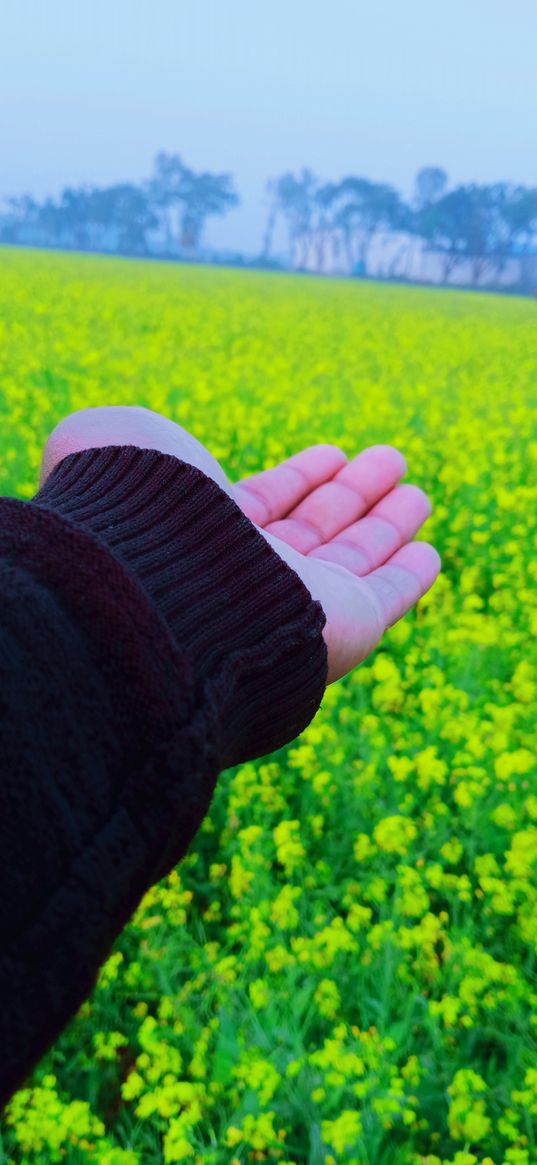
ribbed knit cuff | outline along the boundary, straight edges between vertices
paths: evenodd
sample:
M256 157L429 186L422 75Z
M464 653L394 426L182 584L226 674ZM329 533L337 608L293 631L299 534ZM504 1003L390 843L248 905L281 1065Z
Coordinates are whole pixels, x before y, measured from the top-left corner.
M294 570L282 560L230 496L199 468L170 455L133 446L109 446L68 455L58 464L31 503L53 510L97 536L127 567L162 614L176 641L191 663L199 698L215 700L222 726L222 767L228 767L274 751L297 737L310 722L320 706L328 674L326 645L322 635L327 616Z

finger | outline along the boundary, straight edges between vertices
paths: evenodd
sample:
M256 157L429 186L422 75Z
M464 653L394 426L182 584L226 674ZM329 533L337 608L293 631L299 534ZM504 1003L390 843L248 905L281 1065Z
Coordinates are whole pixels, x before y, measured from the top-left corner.
M347 463L347 457L337 446L326 444L319 444L304 449L278 465L245 478L232 486L235 501L243 511L254 523L263 526L283 518L305 496L322 483L331 480L335 473Z
M303 554L308 554L316 547L327 542L360 518L392 488L407 471L406 460L398 450L388 445L378 445L367 448L339 470L333 479L314 490L279 523L269 523L267 528L278 537L287 541Z
M441 570L441 558L433 546L424 542L412 542L403 547L393 555L390 561L371 573L363 580L373 591L380 603L387 628L391 626L406 615L419 600L432 586Z
M381 565L418 533L423 524L431 515L432 505L424 491L412 484L406 483L395 487L364 517L330 541L314 549L309 556L331 561L343 566L355 575L364 576Z

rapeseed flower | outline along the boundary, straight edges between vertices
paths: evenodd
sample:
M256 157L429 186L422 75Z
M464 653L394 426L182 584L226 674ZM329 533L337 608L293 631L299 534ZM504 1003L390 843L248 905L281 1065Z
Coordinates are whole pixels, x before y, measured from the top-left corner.
M537 943L537 801L534 729L537 709L537 668L529 650L537 632L536 502L537 437L532 396L537 376L535 305L527 300L365 283L47 253L3 248L0 281L0 410L2 414L0 481L6 495L34 497L44 442L54 425L71 410L110 403L143 404L178 421L209 447L234 482L318 442L336 444L351 458L366 445L389 442L406 454L410 477L432 497L433 513L421 534L442 553L443 571L433 588L356 671L328 689L315 719L289 747L221 775L206 819L179 867L148 892L101 969L92 995L8 1107L1 1135L5 1159L32 1165L157 1165L162 1160L222 1165L261 1160L300 1165L315 1143L327 1164L440 1165L534 1165L537 1140L534 1055L537 1005L533 968Z

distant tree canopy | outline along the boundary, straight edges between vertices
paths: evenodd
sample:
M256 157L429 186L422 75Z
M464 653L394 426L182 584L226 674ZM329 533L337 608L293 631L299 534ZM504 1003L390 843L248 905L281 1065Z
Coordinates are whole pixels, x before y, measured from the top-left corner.
M170 214L175 208L179 222L179 245L186 249L199 247L206 219L211 215L221 215L239 203L239 199L233 188L233 180L230 174L196 173L184 164L179 156L161 152L156 157L154 175L147 185L148 196L165 218L167 238L171 240L173 236Z
M402 240L418 239L423 247L441 255L442 278L447 281L463 260L477 285L486 271L500 277L512 255L521 255L535 247L537 239L537 188L507 183L459 185L450 189L448 174L439 166L426 166L417 173L412 196L407 203L393 186L350 173L337 182L323 182L308 168L271 179L266 186L271 199L259 262L269 266L276 261L271 258L275 229L281 221L287 230L291 266L296 270L312 269L322 270L328 242L345 258L346 270L366 276L373 243L377 234L401 234ZM155 254L177 259L201 256L207 219L225 214L240 203L231 173L194 172L179 155L160 151L156 156L151 177L140 184L122 183L105 188L90 187L66 188L56 201L49 197L40 203L29 195L6 200L6 212L0 216L0 241L141 255Z
M444 255L444 280L463 258L471 263L474 283L478 282L487 267L501 274L510 255L516 250L522 252L529 247L537 231L537 191L502 183L489 185L472 184L460 186L422 205L416 216L415 229L418 234Z
M434 203L444 193L448 183L448 175L441 167L425 167L420 170L416 176L415 183L415 203L418 210L422 210Z
M337 183L324 184L309 170L303 169L296 178L291 172L268 182L271 203L263 256L267 258L278 216L286 222L294 268L305 269L312 246L317 250L318 268L322 270L322 255L329 232L338 234L350 270L367 275L368 258L374 237L380 232L399 232L419 238L431 249L441 253L444 282L463 260L470 263L473 282L477 285L486 269L501 275L510 256L523 253L536 243L537 231L537 189L505 183L486 185L470 184L448 189L448 175L441 167L432 166L421 169L416 177L413 199L407 204L392 186L356 176L347 176Z
M65 188L57 202L47 198L41 205L28 196L8 200L8 213L3 217L2 232L3 241L35 241L57 246L73 246L79 249L102 249L140 255L152 253L148 237L151 232L160 232L164 237L164 252L194 252L200 248L205 222L209 216L222 214L239 203L231 174L197 173L184 164L179 156L162 152L156 156L152 178L140 185L121 184L106 188Z

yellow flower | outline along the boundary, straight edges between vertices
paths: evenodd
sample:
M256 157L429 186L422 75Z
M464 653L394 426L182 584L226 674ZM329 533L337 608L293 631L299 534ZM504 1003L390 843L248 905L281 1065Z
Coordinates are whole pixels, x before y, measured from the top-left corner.
M278 1147L278 1139L273 1126L275 1117L274 1112L266 1112L256 1117L252 1114L247 1114L243 1119L240 1125L234 1125L228 1126L224 1143L226 1147L232 1147L239 1144L243 1144L259 1150L268 1149Z
M440 847L440 853L449 864L456 865L461 859L463 852L463 847L458 838L452 838Z
M284 866L286 874L292 875L301 863L306 851L299 838L300 822L296 820L283 821L272 831L276 844L278 861Z
M417 829L413 821L401 815L393 815L380 821L374 829L373 837L379 848L389 853L406 854L411 843L417 835Z
M524 774L532 770L537 763L535 755L525 748L520 749L502 754L498 756L495 762L495 769L498 780L503 782L509 779L513 774Z
M398 872L399 908L404 915L414 917L423 915L429 910L430 900L418 872L409 866L399 865Z
M330 1018L334 1018L338 1013L341 1006L341 997L336 983L330 979L322 979L319 983L315 992L314 997L321 1015Z
M517 814L512 806L504 802L497 806L491 813L491 819L498 825L504 828L511 830L516 827L517 819Z
M417 782L419 787L424 790L427 790L434 784L441 786L445 784L448 770L445 762L436 756L437 750L436 746L430 746L415 755L414 762L418 776Z
M301 887L291 886L289 885L282 888L280 892L275 899L271 908L271 917L276 926L285 930L294 930L298 925L300 916L294 904L296 900L301 898L303 893Z
M474 1144L486 1138L491 1126L491 1120L485 1114L485 1101L480 1095L488 1089L485 1082L479 1074L470 1069L463 1069L456 1072L452 1082L448 1089L450 1097L450 1107L448 1120L451 1135L456 1139L468 1140Z
M371 920L372 914L371 908L362 906L360 903L352 903L350 907L347 919L347 925L351 931L355 932L367 928Z
M397 782L405 782L413 770L413 764L409 757L403 756L398 756L392 755L387 760L387 766Z
M360 1115L352 1110L344 1109L338 1118L331 1120L322 1120L321 1129L323 1140L332 1146L338 1154L344 1153L346 1149L356 1147L356 1142L362 1131L362 1121Z
M264 979L258 979L249 984L248 992L256 1011L261 1010L267 1006L270 1000L270 990Z
M517 877L523 877L530 876L533 866L537 859L537 827L531 827L526 830L519 831L513 835L510 848L507 852L505 864L507 870Z
M247 869L240 855L234 854L231 860L231 869L229 879L230 891L235 898L240 900L250 889L255 875L253 870Z
M372 842L370 838L367 834L362 833L357 836L355 841L353 850L355 858L359 862L365 861L377 852L377 848Z

